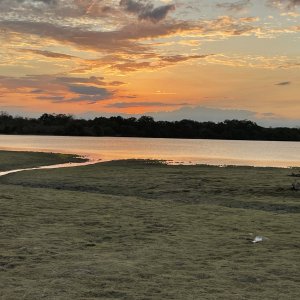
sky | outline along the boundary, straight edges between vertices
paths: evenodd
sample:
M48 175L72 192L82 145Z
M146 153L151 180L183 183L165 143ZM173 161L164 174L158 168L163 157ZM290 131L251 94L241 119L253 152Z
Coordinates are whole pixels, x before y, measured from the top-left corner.
M37 116L43 113L65 113L88 118L99 116L119 115L128 116L151 115L158 119L170 120L191 119L202 121L221 121L225 119L249 119L267 126L300 126L300 0L106 0L0 0L0 111L26 116Z

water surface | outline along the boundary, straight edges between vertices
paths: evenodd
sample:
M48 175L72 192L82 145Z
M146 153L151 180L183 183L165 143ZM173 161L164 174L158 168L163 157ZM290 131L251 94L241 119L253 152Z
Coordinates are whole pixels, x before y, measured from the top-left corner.
M246 141L218 140L211 140L165 139L141 138L95 137L71 137L49 136L31 136L9 135L0 135L0 150L31 151L54 152L75 154L87 156L93 159L100 159L103 161L121 159L159 159L172 161L173 163L192 164L233 165L241 165L271 167L286 167L295 166L300 167L300 142Z

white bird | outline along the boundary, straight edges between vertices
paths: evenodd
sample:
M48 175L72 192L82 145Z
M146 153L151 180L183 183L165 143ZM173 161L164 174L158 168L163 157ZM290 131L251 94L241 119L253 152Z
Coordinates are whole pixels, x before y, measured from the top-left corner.
M269 239L263 236L256 236L252 242L255 243L262 242L267 240Z

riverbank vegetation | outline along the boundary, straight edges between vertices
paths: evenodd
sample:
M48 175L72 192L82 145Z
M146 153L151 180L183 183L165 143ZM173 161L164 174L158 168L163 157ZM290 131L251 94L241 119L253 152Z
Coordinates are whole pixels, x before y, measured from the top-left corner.
M0 287L1 299L149 299L238 299L297 299L299 294L299 233L299 193L291 189L293 178L288 175L299 170L265 168L194 166L167 166L162 162L131 160L110 162L87 166L65 169L28 171L0 177L1 235L0 260ZM256 245L251 242L257 234L269 239ZM3 162L8 153L1 152L0 157Z
M3 112L0 116L0 134L53 135L86 136L150 137L157 138L179 138L202 139L223 139L246 140L263 140L286 141L300 141L300 128L264 128L251 121L228 120L220 123L206 122L198 122L190 120L186 120L170 122L164 121L154 121L153 117L144 116L138 119L134 118L112 117L108 118L102 117L97 117L92 120L80 119L74 119L71 115L57 114L44 114L38 118L32 118L14 117Z

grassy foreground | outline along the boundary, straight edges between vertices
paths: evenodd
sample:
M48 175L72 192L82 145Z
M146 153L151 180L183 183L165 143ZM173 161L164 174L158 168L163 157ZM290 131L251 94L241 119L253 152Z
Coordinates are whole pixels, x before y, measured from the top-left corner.
M0 249L0 299L9 299L175 299L299 299L300 257L299 225L300 193L290 190L293 179L287 176L292 171L286 169L231 167L223 168L204 166L170 166L148 161L116 161L94 165L67 169L29 171L0 177L1 244ZM250 243L256 234L266 236L270 240L257 244ZM0 162L6 161L7 152L1 152Z
M8 151L0 151L0 172L9 170L18 169L37 167L47 165L60 164L70 162L79 162L85 160L78 158L74 155L64 154L47 153L39 152L28 152L22 151L18 152Z

